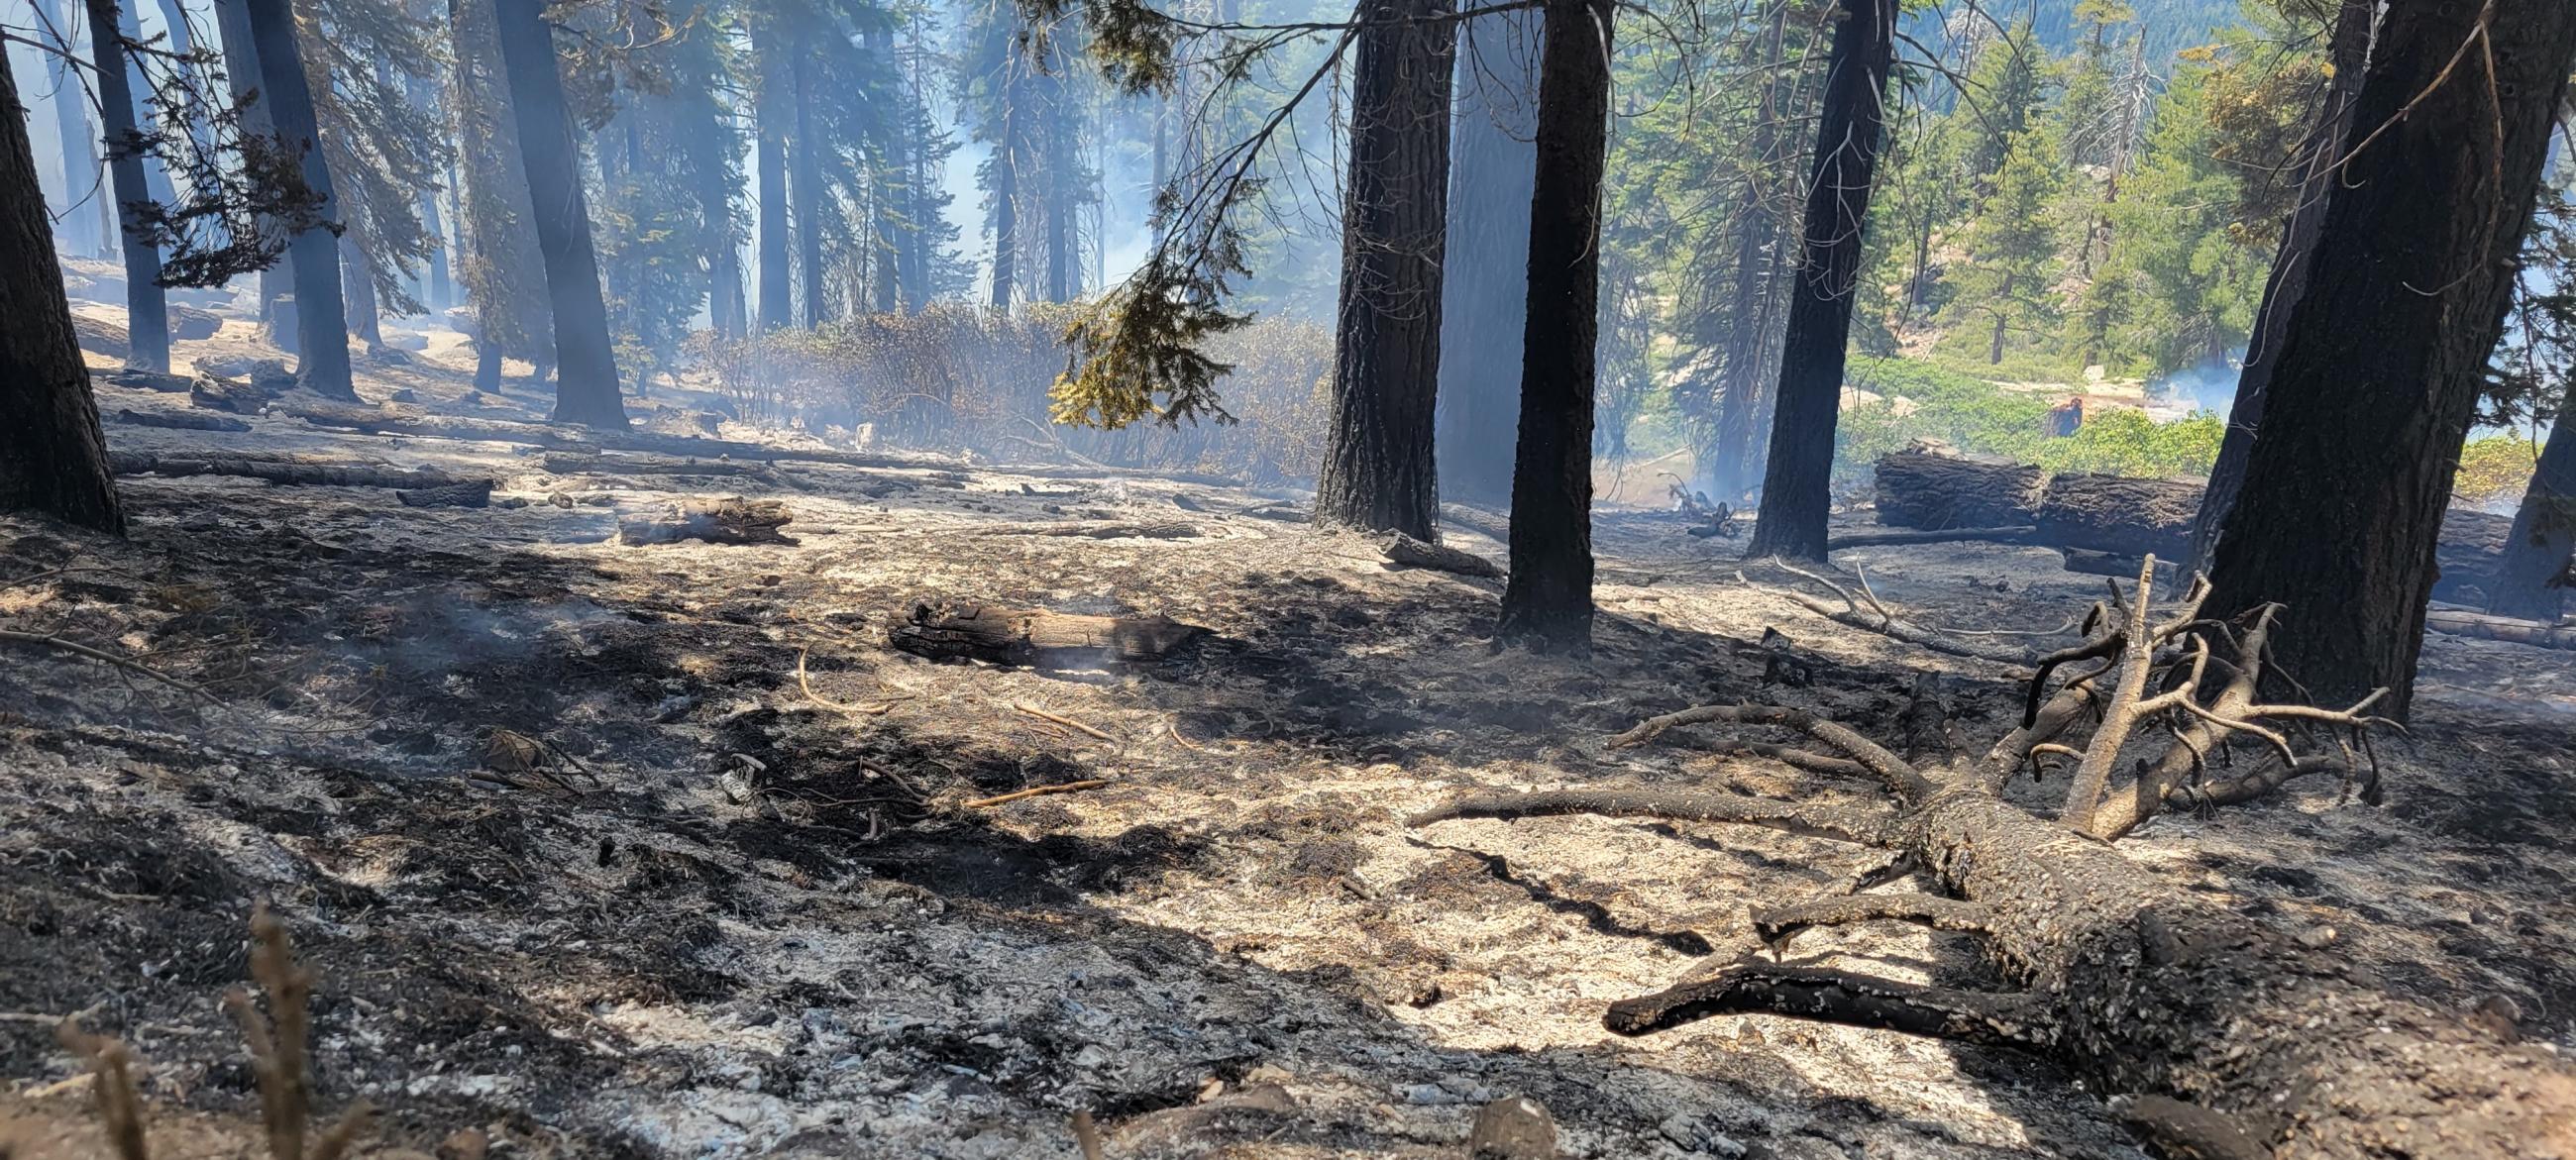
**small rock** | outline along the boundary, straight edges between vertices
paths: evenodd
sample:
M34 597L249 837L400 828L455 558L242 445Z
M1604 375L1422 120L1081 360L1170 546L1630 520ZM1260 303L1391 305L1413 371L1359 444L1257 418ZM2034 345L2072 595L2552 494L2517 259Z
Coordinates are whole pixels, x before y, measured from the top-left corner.
M1467 1142L1468 1160L1553 1160L1556 1156L1557 1131L1550 1114L1544 1106L1529 1098L1516 1096L1488 1103L1479 1111Z
M2301 945L2312 950L2321 949L2338 941L2339 935L2337 929L2329 925L2316 925L2302 931L2295 937Z

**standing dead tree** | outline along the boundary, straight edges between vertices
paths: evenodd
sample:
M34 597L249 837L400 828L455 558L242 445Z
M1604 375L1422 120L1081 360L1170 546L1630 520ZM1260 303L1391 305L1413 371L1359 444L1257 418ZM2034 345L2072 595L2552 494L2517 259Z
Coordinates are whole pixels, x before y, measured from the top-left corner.
M1808 929L1896 921L1977 935L2013 992L1913 986L1842 971L1745 958L1657 993L1612 1004L1604 1021L1613 1031L1639 1035L1717 1014L1761 1012L2028 1050L2056 1059L2113 1099L2134 1131L2165 1155L2207 1158L2437 1156L2467 1159L2576 1154L2576 1076L2552 1055L2414 1000L2384 993L2362 969L2167 884L2107 844L2160 811L2253 801L2299 776L2339 771L2376 801L2367 742L2379 693L2343 711L2257 701L2277 608L2265 605L2233 624L2201 618L2202 584L2157 619L2144 575L2134 592L2096 605L2083 644L2040 658L2021 721L1981 756L1911 763L1851 728L1792 708L1712 705L1653 718L1610 740L1612 748L1642 745L1676 728L1720 721L1800 732L1837 757L1784 749L1782 759L1805 769L1845 768L1879 782L1894 808L1873 811L1710 792L1575 790L1471 796L1413 817L1410 823L1586 814L1757 825L1882 851L1873 868L1827 894L1752 910L1752 929L1776 951ZM2058 818L2039 817L2004 800L2006 783L2053 760L2073 762L2071 791ZM2171 738L2163 751L2141 760L2129 751L2140 736ZM1874 892L1911 875L1925 883L1921 892Z

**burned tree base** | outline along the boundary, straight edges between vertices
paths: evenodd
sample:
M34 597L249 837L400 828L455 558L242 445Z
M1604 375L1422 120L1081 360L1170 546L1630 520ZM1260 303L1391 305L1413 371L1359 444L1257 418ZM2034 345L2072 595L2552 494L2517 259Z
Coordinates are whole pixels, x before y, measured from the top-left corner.
M917 601L888 627L888 643L900 651L939 660L976 660L1015 666L1068 669L1157 664L1208 630L1159 616L1119 617L1073 614L961 602Z

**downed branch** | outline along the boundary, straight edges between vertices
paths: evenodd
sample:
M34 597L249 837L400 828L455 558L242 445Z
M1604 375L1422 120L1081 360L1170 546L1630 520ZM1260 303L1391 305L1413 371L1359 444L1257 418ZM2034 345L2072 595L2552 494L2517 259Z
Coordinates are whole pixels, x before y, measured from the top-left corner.
M1020 535L1042 537L1181 539L1196 538L1201 534L1196 526L1185 522L1171 521L1144 523L1113 521L1071 521L991 524L974 527L969 534L984 536Z
M212 475L258 479L277 485L371 487L406 489L444 488L479 481L489 490L490 480L467 481L434 469L405 470L344 463L318 463L237 457L164 456L127 452L111 452L110 460L116 475L154 475L171 478Z
M1008 665L1061 669L1097 668L1107 664L1155 664L1208 630L1159 616L1117 617L1074 614L939 600L925 600L888 619L888 644L901 651L942 660L972 659Z
M1501 578L1506 574L1502 568L1484 557L1455 548L1423 541L1398 531L1383 548L1387 561L1399 566L1424 568L1472 577Z
M2576 624L2542 622L2436 608L2426 614L2426 627L2433 631L2456 636L2521 644L2550 649L2576 650Z
M1104 787L1112 783L1106 779L1088 779L1076 781L1032 787L995 796L971 800L961 803L962 808L986 808L1039 796L1084 791Z
M2037 655L2028 649L1959 638L1963 635L1902 620L1883 604L1869 586L1865 574L1859 574L1860 594L1857 600L1854 593L1834 581L1783 562L1777 562L1783 570L1826 587L1844 601L1840 610L1804 593L1786 592L1787 597L1810 611L1843 624L1950 655L2016 665L2034 664Z
M1853 883L1861 890L1909 871L1923 878L1926 894L1821 898L1756 911L1755 926L1773 938L1845 922L1900 920L1967 932L1980 939L2009 991L1958 991L1747 958L1607 1010L1607 1027L1637 1035L1714 1015L1757 1011L2033 1051L2061 1062L2093 1091L2115 1099L2134 1128L2169 1156L2335 1160L2401 1155L2477 1160L2576 1155L2576 1071L2502 1030L2429 1006L2220 903L2174 887L2103 840L2162 810L2253 799L2300 775L2350 767L2352 758L2300 751L2317 733L2337 735L2334 753L2368 752L2371 699L2342 710L2255 701L2275 608L2231 624L2198 619L2199 584L2159 620L2144 582L2087 618L2088 644L2052 656L2049 671L2090 658L2104 663L2056 686L2034 679L2031 710L1979 760L1913 766L1845 727L1791 709L1712 705L1653 718L1610 742L1635 745L1679 726L1718 722L1792 727L1853 758L1887 789L1888 811L1843 810L1840 830L1892 854ZM1414 826L1460 817L1508 818L1567 813L1673 816L1683 795L1610 792L1475 795L1416 816ZM2060 818L2041 818L2006 801L1999 790L2041 750L2075 754L2080 772ZM1808 807L1717 796L1696 817L1774 826ZM2206 778L2207 758L2230 745L2264 750L2270 763L2229 779ZM2141 760L2128 751L2143 739L2166 746Z
M1841 533L1828 538L1828 552L1856 548L1951 542L1992 542L2012 544L2026 544L2034 541L2038 529L2031 525L1955 528L1933 530L1911 529Z
M666 505L660 514L630 516L620 520L619 541L630 546L674 543L692 539L722 545L775 544L793 546L798 542L777 530L792 521L792 515L781 501L731 498L681 501Z
M217 415L204 415L189 413L138 412L130 409L120 409L116 416L118 423L152 428L230 433L247 432L251 427L238 419Z
M48 649L65 653L141 675L209 701L219 700L213 694L198 686L179 679L141 662L57 636L11 630L0 630L0 642Z
M1103 741L1116 741L1111 734L1073 719L1023 703L1014 703L1013 708L1022 714L1077 731Z

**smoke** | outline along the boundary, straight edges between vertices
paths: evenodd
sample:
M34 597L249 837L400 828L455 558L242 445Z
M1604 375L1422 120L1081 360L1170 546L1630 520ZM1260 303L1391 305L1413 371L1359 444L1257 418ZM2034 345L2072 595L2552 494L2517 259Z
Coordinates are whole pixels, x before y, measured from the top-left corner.
M2150 380L2144 390L2149 403L2187 411L2208 411L2224 417L2231 410L2243 364L2244 348L2237 348L2222 357L2205 359L2193 365Z

